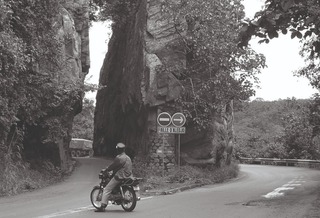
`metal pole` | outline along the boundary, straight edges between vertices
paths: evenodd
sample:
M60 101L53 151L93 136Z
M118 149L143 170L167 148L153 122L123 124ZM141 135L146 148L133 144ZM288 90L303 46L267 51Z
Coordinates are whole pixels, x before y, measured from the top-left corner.
M164 152L164 146L165 148L164 143L164 135L166 134L161 134L163 135L162 139L163 137L162 150L162 157L163 169L162 176L164 177L165 171L165 167L164 158L165 160L164 155L165 155Z
M180 171L180 134L178 134L178 143L177 154L178 158L177 156L178 160L178 166Z

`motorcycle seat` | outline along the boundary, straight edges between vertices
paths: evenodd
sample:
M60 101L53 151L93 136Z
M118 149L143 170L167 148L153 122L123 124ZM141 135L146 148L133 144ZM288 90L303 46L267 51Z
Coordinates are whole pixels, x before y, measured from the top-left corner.
M134 178L129 178L124 180L122 183L122 185L130 185L134 186L138 185L140 180L142 180L142 178L138 178L132 177Z

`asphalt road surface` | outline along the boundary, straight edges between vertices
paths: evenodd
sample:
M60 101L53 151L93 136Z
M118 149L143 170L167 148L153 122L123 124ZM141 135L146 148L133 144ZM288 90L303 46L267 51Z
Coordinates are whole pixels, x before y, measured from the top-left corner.
M81 218L88 217L101 217L160 218L229 218L289 218L320 217L314 204L318 199L320 180L320 171L303 168L253 165L241 165L241 173L240 177L227 183L207 186L186 191L172 195L149 197L142 198L133 212L124 212L120 206L108 206L105 213L96 213L90 202L89 195L93 186L98 184L98 172L107 164L106 160L94 158L79 158L80 165L72 175L65 181L55 185L32 192L25 193L11 197L0 198L0 218L21 217L26 218L30 217L34 218L69 217Z

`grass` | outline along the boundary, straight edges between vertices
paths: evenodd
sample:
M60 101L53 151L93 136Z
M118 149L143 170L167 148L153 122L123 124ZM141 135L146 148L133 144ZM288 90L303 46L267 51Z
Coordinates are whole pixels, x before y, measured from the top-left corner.
M4 162L4 170L0 172L0 197L13 195L28 191L30 191L44 187L50 185L59 181L63 178L63 174L61 172L59 168L53 166L51 162L46 161L42 161L32 164L25 162L20 161L16 163L9 158L8 160Z
M141 190L144 192L148 190L158 190L169 189L184 186L197 184L202 185L220 183L236 177L237 177L239 172L239 168L238 164L234 163L228 166L223 164L220 168L210 165L205 167L201 167L186 165L180 167L175 167L169 172L163 172L163 170L156 169L148 167L147 163L142 159L134 159L133 164L134 176L144 178L140 185Z

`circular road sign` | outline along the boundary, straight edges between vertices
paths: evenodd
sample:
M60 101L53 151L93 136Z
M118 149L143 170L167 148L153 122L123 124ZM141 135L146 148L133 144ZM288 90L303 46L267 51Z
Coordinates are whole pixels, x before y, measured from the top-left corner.
M172 124L176 127L181 127L185 124L186 120L186 116L185 118L184 114L180 113L175 113L172 117Z
M170 125L171 121L172 121L171 116L170 114L166 112L163 112L159 114L157 118L157 121L159 125L165 127Z

